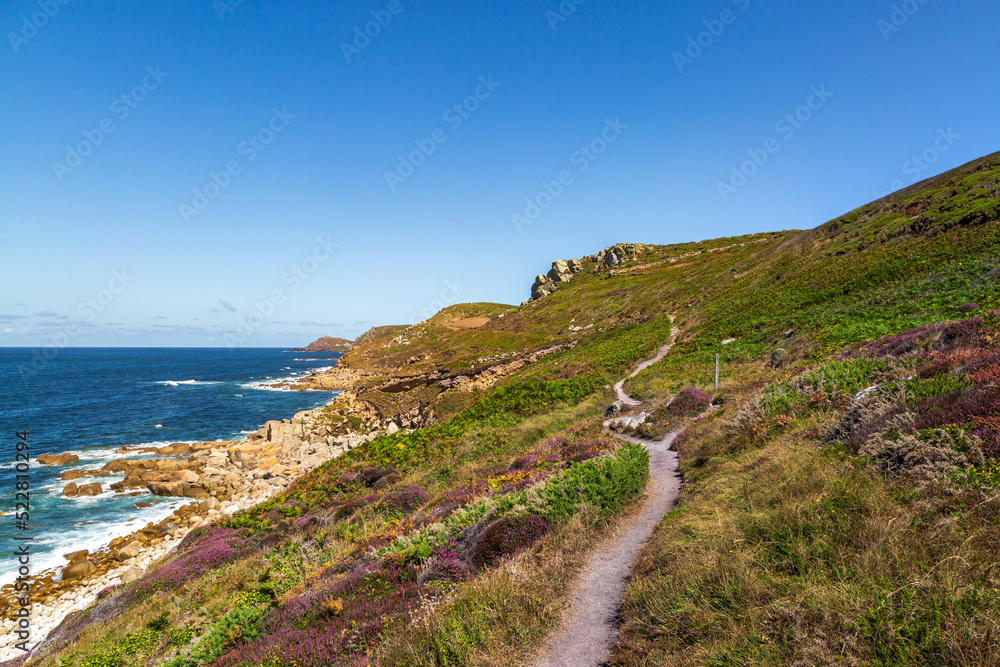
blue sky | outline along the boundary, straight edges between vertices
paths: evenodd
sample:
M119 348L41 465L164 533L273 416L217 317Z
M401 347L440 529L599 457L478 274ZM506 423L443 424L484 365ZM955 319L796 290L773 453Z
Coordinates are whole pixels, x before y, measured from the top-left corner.
M672 243L771 230L813 227L890 191L999 149L997 3L968 0L802 2L743 0L601 3L590 0L495 2L381 0L285 5L251 0L86 3L73 0L5 0L0 18L0 137L0 346L293 346L326 334L353 338L375 323L410 323L453 301L520 302L554 259L580 257L617 242Z

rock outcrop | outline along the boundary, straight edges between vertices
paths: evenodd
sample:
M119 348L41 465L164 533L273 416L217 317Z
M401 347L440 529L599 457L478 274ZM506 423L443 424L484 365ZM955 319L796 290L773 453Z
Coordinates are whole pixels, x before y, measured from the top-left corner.
M537 299L548 295L556 291L559 283L567 283L571 281L574 275L581 272L583 268L583 263L579 260L559 260L553 262L551 270L546 274L537 276L535 282L532 287L532 299Z
M599 265L595 268L595 272L600 270L600 265L609 270L618 268L625 263L635 259L639 253L647 247L642 244L618 244L605 249L595 255L585 258Z
M580 260L560 260L553 262L551 270L546 274L541 274L537 276L532 286L531 299L536 300L556 292L561 284L570 282L575 276L583 271L588 263L592 265L592 273L599 273L603 271L612 272L623 265L636 259L648 246L641 244L617 244L603 250L597 254L588 256Z
M37 457L37 462L42 465L66 465L80 461L80 457L74 454L65 453L56 455L50 454L42 454Z
M104 491L101 483L90 483L81 485L78 487L78 495L85 497L100 495Z

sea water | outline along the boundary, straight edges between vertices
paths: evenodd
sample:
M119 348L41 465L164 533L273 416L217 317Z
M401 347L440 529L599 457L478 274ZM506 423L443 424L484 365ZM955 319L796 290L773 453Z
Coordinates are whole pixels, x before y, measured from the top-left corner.
M107 485L125 478L121 475L73 480L78 484L101 482L106 490L99 497L63 498L61 474L70 469L97 469L109 461L126 455L114 453L124 445L160 446L176 442L241 439L270 420L289 418L299 411L323 406L337 394L331 392L286 390L271 385L335 365L339 354L296 352L278 349L208 349L64 348L49 359L32 349L0 347L0 513L0 550L13 553L17 537L32 537L31 573L67 564L61 555L80 549L96 550L111 540L164 518L191 499L158 498L145 491L139 497L110 493ZM29 431L30 512L23 531L15 518L17 432ZM76 453L81 461L63 466L42 466L35 461L38 454ZM15 580L18 562L12 557L0 557L0 586ZM139 501L154 503L150 508L136 508Z

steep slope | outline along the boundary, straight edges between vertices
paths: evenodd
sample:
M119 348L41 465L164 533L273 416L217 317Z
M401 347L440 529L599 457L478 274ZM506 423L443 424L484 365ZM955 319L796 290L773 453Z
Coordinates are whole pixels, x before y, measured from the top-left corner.
M949 384L951 369L995 355L997 335L988 313L1000 308L1000 155L993 155L859 209L817 228L669 246L620 245L550 271L551 287L524 305L471 304L451 307L419 325L376 328L358 339L337 369L350 390L323 412L331 428L364 433L370 441L298 480L280 498L188 535L176 555L138 581L108 591L93 608L69 618L37 653L40 666L140 665L505 664L525 662L559 621L566 592L588 549L636 504L647 478L648 454L605 436L601 422L615 383L669 340L673 315L682 333L666 358L625 383L629 393L651 403L654 428L687 423L665 404L683 386L710 390L714 355L723 359L722 409L685 432L676 444L688 486L640 561L639 575L628 594L617 663L818 664L845 656L856 663L988 664L998 653L996 578L982 545L999 536L989 489L967 466L971 449L956 433L983 415L966 413L934 427L950 431L953 471L976 478L955 492L939 482L918 487L905 474L886 481L851 444L819 446L829 424L844 421L846 394L926 371L902 351L899 366L875 364L865 341L953 319L979 334L914 333L958 359L947 371L933 370L905 401L958 399L974 392L976 411L996 410L992 393ZM870 619L863 624L822 621L821 605L810 597ZM881 519L910 528L906 539L876 540ZM822 364L823 379L806 390L788 380ZM863 547L873 542L899 551L890 568ZM911 644L907 652L877 653L886 640ZM952 551L919 548L963 540L972 548ZM883 596L913 592L898 609ZM884 603L865 607L858 600L876 591ZM856 514L870 532L851 532ZM930 616L917 613L923 603L938 605Z

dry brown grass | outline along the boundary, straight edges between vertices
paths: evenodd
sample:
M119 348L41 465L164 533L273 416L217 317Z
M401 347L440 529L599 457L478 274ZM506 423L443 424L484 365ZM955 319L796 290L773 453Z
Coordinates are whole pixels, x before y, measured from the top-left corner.
M601 521L594 512L585 509L555 531L539 546L504 563L501 567L474 581L445 591L433 611L429 611L383 648L380 654L382 665L415 666L464 665L471 667L507 667L526 663L549 635L560 626L562 611L573 581L587 561L590 550L624 518L630 516L639 506L638 500L612 521Z
M757 442L740 442L726 425L754 382L730 389L730 408L694 425L678 444L687 482L679 508L669 514L640 558L624 602L622 638L611 662L615 665L794 665L1000 665L1000 572L996 552L1000 529L996 508L979 495L932 483L919 486L911 481L887 481L839 450L823 447L820 438L831 413L818 410L767 432Z

